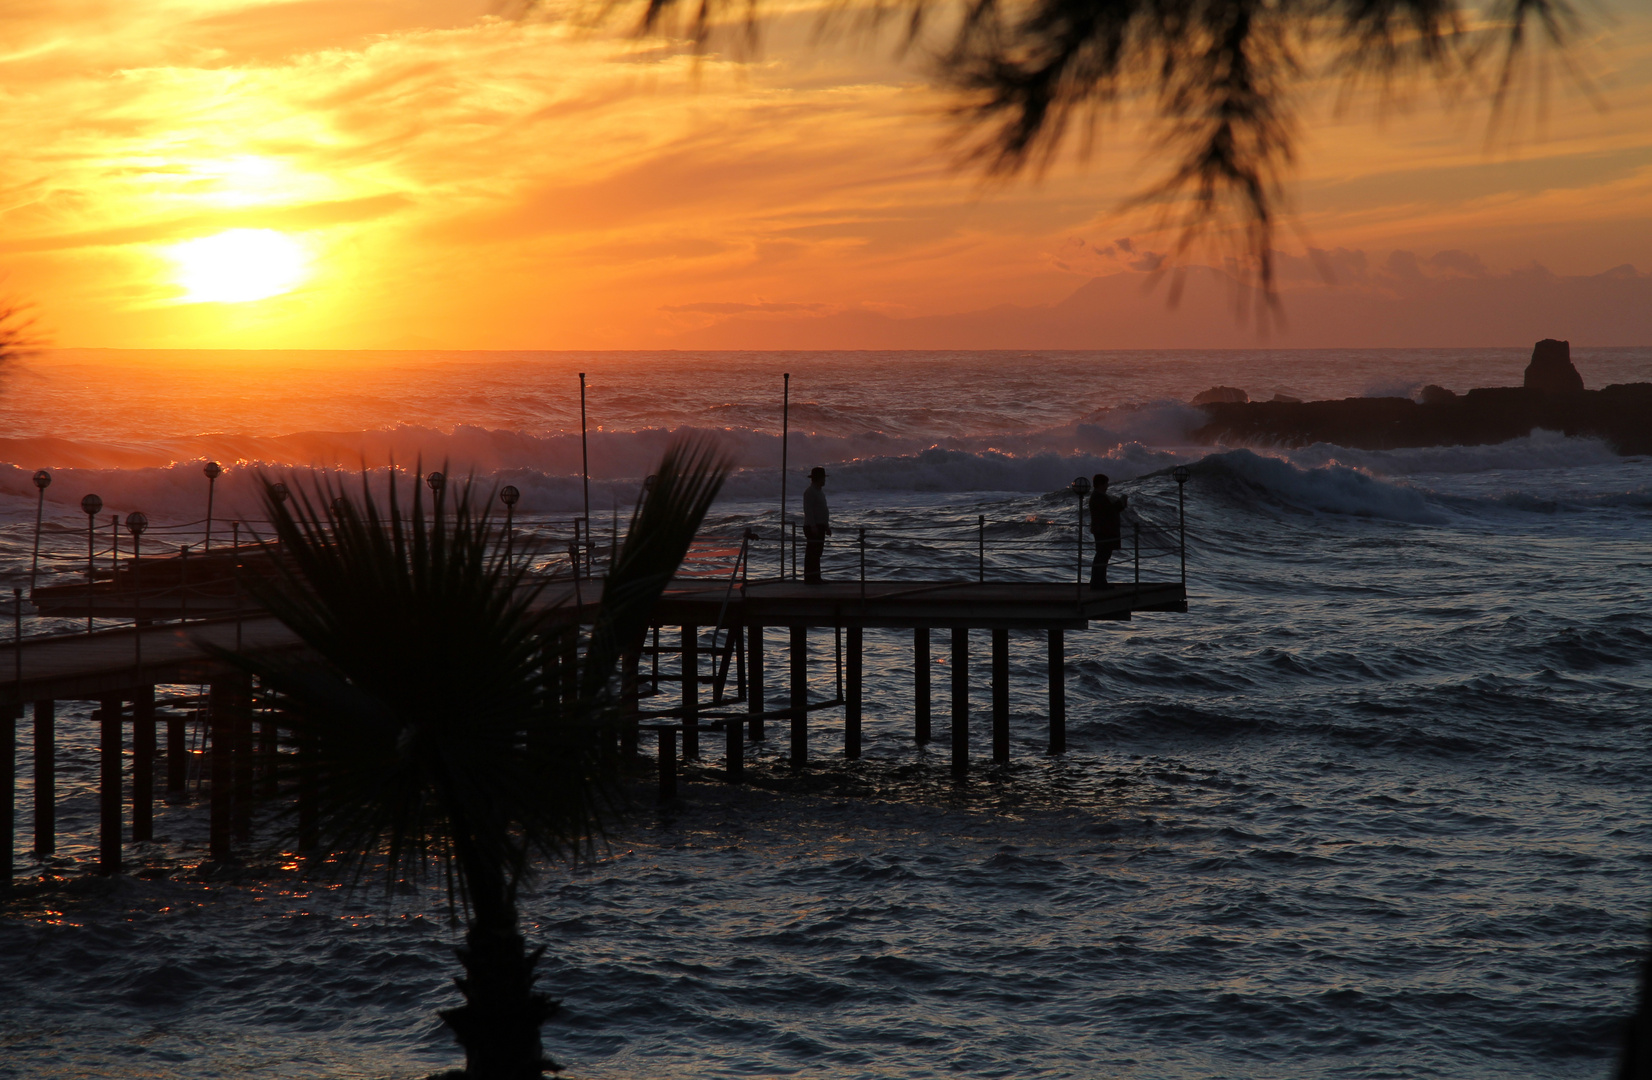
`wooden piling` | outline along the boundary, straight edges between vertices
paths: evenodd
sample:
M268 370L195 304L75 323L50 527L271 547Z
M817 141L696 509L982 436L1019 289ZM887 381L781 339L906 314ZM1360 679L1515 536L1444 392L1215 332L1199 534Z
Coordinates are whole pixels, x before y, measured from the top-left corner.
M35 701L34 709L34 854L41 859L55 854L55 701L47 699Z
M298 779L296 795L296 802L299 849L305 851L312 850L320 843L317 814L317 786L320 780L314 732L301 725L296 732L298 763Z
M683 733L682 744L682 756L685 762L699 757L698 731L699 705L699 667L698 626L684 624L681 628L681 695Z
M233 777L233 687L227 679L210 683L208 707L210 794L209 852L212 860L227 859L231 855L232 815L234 804Z
M262 796L272 799L278 795L279 737L279 714L267 696L263 708L258 711L259 739L258 770L261 782L260 787Z
M189 760L187 718L175 708L169 714L166 721L167 743L167 790L169 794L187 795L188 764Z
M255 779L253 745L251 688L249 676L239 675L232 680L233 785L233 801L232 824L235 840L244 843L251 839L252 812L255 795Z
M1009 686L1008 629L996 628L991 631L992 739L992 755L995 763L1004 764L1010 760L1009 731Z
M5 758L0 763L0 890L8 888L13 876L15 857L14 849L16 781L15 768L17 719L21 714L21 706L5 705L0 707L0 754Z
M621 695L622 711L620 735L620 753L625 761L635 761L639 753L638 736L638 718L640 695L640 649L630 649L621 656Z
M861 755L863 699L863 629L859 626L848 626L847 631L845 685L845 757L851 760L858 759Z
M914 674L914 730L915 742L920 746L931 742L931 703L932 697L931 682L930 631L928 627L914 628L913 666Z
M808 751L807 714L808 691L807 676L807 626L795 625L790 628L790 707L791 741L790 766L794 769L806 768Z
M658 731L659 741L658 759L659 783L659 798L664 801L675 798L678 793L678 782L676 762L676 729L662 724Z
M155 700L153 686L140 686L133 692L132 701L133 722L132 813L132 841L147 842L153 840L154 766L157 747L156 742Z
M1066 748L1066 711L1064 645L1064 630L1051 628L1048 633L1049 745L1049 754L1063 753Z
M122 700L118 698L105 698L96 713L100 726L100 845L99 874L116 875L121 870L122 792Z
M766 690L764 680L764 628L760 626L751 626L747 635L748 663L748 680L747 695L748 711L751 715L748 721L749 736L754 740L762 740L766 737L763 713L766 709Z
M968 628L954 627L951 632L952 658L951 772L956 780L967 776L969 764L969 689L968 678L969 656Z

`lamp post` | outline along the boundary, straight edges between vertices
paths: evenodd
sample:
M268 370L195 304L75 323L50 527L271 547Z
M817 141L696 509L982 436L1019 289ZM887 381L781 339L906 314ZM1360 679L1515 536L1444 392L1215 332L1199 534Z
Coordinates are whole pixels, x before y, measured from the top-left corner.
M1185 465L1177 465L1172 471L1172 476L1178 486L1178 515L1181 570L1181 580L1185 590L1186 580L1186 536L1185 513L1185 486L1190 477L1190 469Z
M132 537L134 557L133 579L134 645L136 662L141 665L141 630L142 624L141 609L140 546L141 536L148 524L146 515L141 512L132 512L127 517L127 527Z
M80 505L88 520L88 553L87 576L88 591L87 600L87 633L93 632L93 606L95 595L93 588L95 581L95 521L103 506L103 502L97 494L87 494L81 501Z
M433 471L426 476L425 482L435 496L440 496L445 486L446 480L445 474L440 471Z
M40 537L43 519L43 503L45 489L50 486L52 479L48 470L40 469L33 476L33 482L38 490L36 524L30 582L31 595L36 584L40 544Z
M215 486L216 479L221 475L222 469L217 461L208 461L203 468L203 474L207 477L209 484L205 536L203 547L203 551L210 552L210 546Z
M281 505L285 503L291 495L285 483L277 481L269 485L268 492L271 497L277 505Z
M1083 584L1083 512L1084 500L1091 492L1091 482L1087 477L1081 476L1073 480L1069 489L1075 494L1077 502L1077 583L1080 588Z
M506 509L505 538L505 560L507 567L511 564L513 550L513 516L514 508L520 497L520 490L513 485L506 485L499 491L499 498Z
M789 425L789 373L783 373L782 451L780 495L780 572L779 576L783 581L786 576L785 557L787 533L787 484ZM795 548L794 550L794 573L795 571Z
M586 398L586 372L579 373L580 389L582 463L584 524L586 536L586 568L590 568L592 546L589 483L589 470Z

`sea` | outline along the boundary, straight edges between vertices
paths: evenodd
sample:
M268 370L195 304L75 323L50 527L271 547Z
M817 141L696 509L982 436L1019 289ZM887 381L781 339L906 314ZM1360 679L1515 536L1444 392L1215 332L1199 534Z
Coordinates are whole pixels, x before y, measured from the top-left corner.
M1188 607L1067 632L1068 752L1048 754L1044 635L1011 633L1011 763L989 762L987 634L971 636L973 772L962 784L948 777L950 647L935 635L935 742L915 744L911 632L866 632L865 756L845 762L839 711L812 713L813 767L791 776L778 726L750 751L752 785L723 785L716 740L663 807L640 778L627 812L579 865L544 865L520 907L558 1011L544 1029L547 1048L572 1077L1125 1078L1144 1080L1609 1077L1652 915L1652 458L1619 456L1601 441L1542 431L1500 445L1364 450L1341 446L1197 445L1191 397L1214 386L1313 400L1520 384L1526 349L1240 351L651 353L51 351L10 366L0 391L0 606L30 634L75 629L11 604L10 588L82 579L88 542L82 496L100 496L93 557L108 562L109 515L147 514L146 556L206 541L209 459L226 469L212 487L214 545L259 534L258 478L301 484L441 470L485 498L505 483L522 492L513 514L549 572L566 566L570 522L588 517L584 557L600 561L667 445L689 434L715 438L735 467L706 528L716 538L752 533L749 575L782 573L781 491L794 522L809 468L824 465L834 528L827 575L906 577L1073 581L1081 569L1073 479L1104 472L1129 500L1130 537L1112 572L1141 580L1180 580L1183 527ZM0 1077L416 1078L462 1063L435 1012L456 1003L453 924L439 878L396 886L304 878L268 829L233 867L206 868L204 808L198 797L159 807L153 844L127 846L125 875L96 877L96 737L86 702L59 704L59 853L32 856L30 720L18 723L17 887L0 904ZM1573 349L1587 386L1652 380L1652 348ZM838 671L832 632L813 632L810 693L831 698ZM771 671L783 671L784 637L767 640Z

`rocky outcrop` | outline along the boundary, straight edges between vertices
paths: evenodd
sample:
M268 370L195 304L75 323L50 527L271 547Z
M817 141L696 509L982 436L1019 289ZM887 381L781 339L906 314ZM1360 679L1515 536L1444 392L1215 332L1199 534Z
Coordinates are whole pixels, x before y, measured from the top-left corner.
M1249 397L1246 391L1238 388L1223 386L1217 386L1202 392L1192 399L1191 404L1197 406L1216 403L1245 403L1249 401Z
M1571 361L1568 341L1552 339L1543 339L1534 346L1531 362L1524 371L1524 388L1547 394L1569 394L1584 391L1584 382Z
M1198 442L1212 443L1297 446L1323 442L1364 449L1493 444L1521 437L1539 429L1604 439L1622 455L1652 454L1652 383L1633 383L1560 393L1530 387L1476 388L1461 396L1438 397L1419 403L1406 398L1356 398L1295 404L1267 402L1211 403L1202 406L1208 421L1193 433Z

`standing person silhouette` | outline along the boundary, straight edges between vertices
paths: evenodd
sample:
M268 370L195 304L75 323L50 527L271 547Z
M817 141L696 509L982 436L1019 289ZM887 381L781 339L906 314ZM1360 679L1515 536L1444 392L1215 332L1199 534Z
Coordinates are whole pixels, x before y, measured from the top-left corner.
M823 488L826 477L825 468L817 466L810 471L811 484L803 492L805 546L804 573L805 582L816 583L821 581L821 561L826 537L832 533L829 521L829 511Z
M1092 531L1096 544L1090 587L1093 591L1107 587L1107 566L1113 552L1121 548L1121 516L1127 505L1127 496L1107 494L1109 479L1104 473L1093 476L1093 491L1090 502Z

